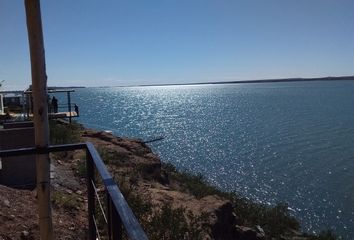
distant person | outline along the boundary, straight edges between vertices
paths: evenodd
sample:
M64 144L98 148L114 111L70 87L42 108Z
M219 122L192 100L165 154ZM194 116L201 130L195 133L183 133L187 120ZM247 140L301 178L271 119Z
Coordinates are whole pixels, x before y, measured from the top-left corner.
M58 111L58 100L54 97L56 96L53 96L52 101L51 101L54 112L55 113L59 112Z
M10 120L11 119L11 115L10 115L9 111L6 111L5 121L6 120Z
M79 109L77 105L75 103L74 108L77 115L78 117L79 115Z
M52 111L52 106L51 99L50 95L47 95L47 100L48 108L48 112L51 113Z
M33 98L31 93L30 100L30 111L33 115L33 105L34 107L33 102Z

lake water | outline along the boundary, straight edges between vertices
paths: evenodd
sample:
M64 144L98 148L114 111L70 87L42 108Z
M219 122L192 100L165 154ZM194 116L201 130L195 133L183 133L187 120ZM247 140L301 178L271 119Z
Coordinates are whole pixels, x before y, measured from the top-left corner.
M79 105L81 115L78 121L91 128L113 131L117 135L141 138L147 140L160 136L165 136L164 140L150 144L163 161L172 163L180 169L203 175L211 183L227 191L235 191L244 196L268 204L274 204L281 201L288 203L292 213L302 222L304 230L311 232L329 228L333 229L347 239L354 239L354 81L337 81L333 82L307 82L181 86L96 88L78 89L73 95L73 101Z

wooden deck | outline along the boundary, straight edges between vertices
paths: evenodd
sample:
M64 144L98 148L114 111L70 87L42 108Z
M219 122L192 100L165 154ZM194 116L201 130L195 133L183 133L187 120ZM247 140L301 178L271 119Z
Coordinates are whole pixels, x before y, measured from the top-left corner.
M72 112L64 112L52 113L48 113L48 115L50 119L61 118L78 117L77 113L74 111L70 111ZM31 113L28 115L31 117L33 117L33 114Z
M77 113L74 111L70 111L72 112L66 112L50 113L48 114L49 118L53 119L54 118L65 118L74 117L78 117Z

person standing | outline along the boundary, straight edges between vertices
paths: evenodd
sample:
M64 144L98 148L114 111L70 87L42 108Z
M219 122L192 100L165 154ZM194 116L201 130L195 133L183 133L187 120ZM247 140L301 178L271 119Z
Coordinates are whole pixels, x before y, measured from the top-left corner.
M74 108L77 115L78 117L79 115L79 108L75 103Z
M58 101L55 97L54 95L51 102L53 107L54 113L57 113L58 111Z
M50 95L47 95L47 99L48 109L48 113L51 113L52 111L52 106L51 99Z

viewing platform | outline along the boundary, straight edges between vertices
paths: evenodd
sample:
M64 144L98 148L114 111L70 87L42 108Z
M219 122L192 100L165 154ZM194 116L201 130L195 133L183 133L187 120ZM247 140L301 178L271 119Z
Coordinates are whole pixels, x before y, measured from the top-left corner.
M0 91L0 95L2 100L0 103L1 105L0 109L2 109L1 114L0 121L5 123L7 119L5 115L9 115L16 120L25 120L33 117L33 98L32 96L31 85L27 90L23 91ZM48 115L50 119L67 119L70 123L73 118L79 117L79 106L71 101L71 93L76 91L73 89L67 89L61 88L49 87L47 91L48 97ZM59 104L59 100L55 97L63 94L66 95L66 100L64 101L60 98L61 103Z

